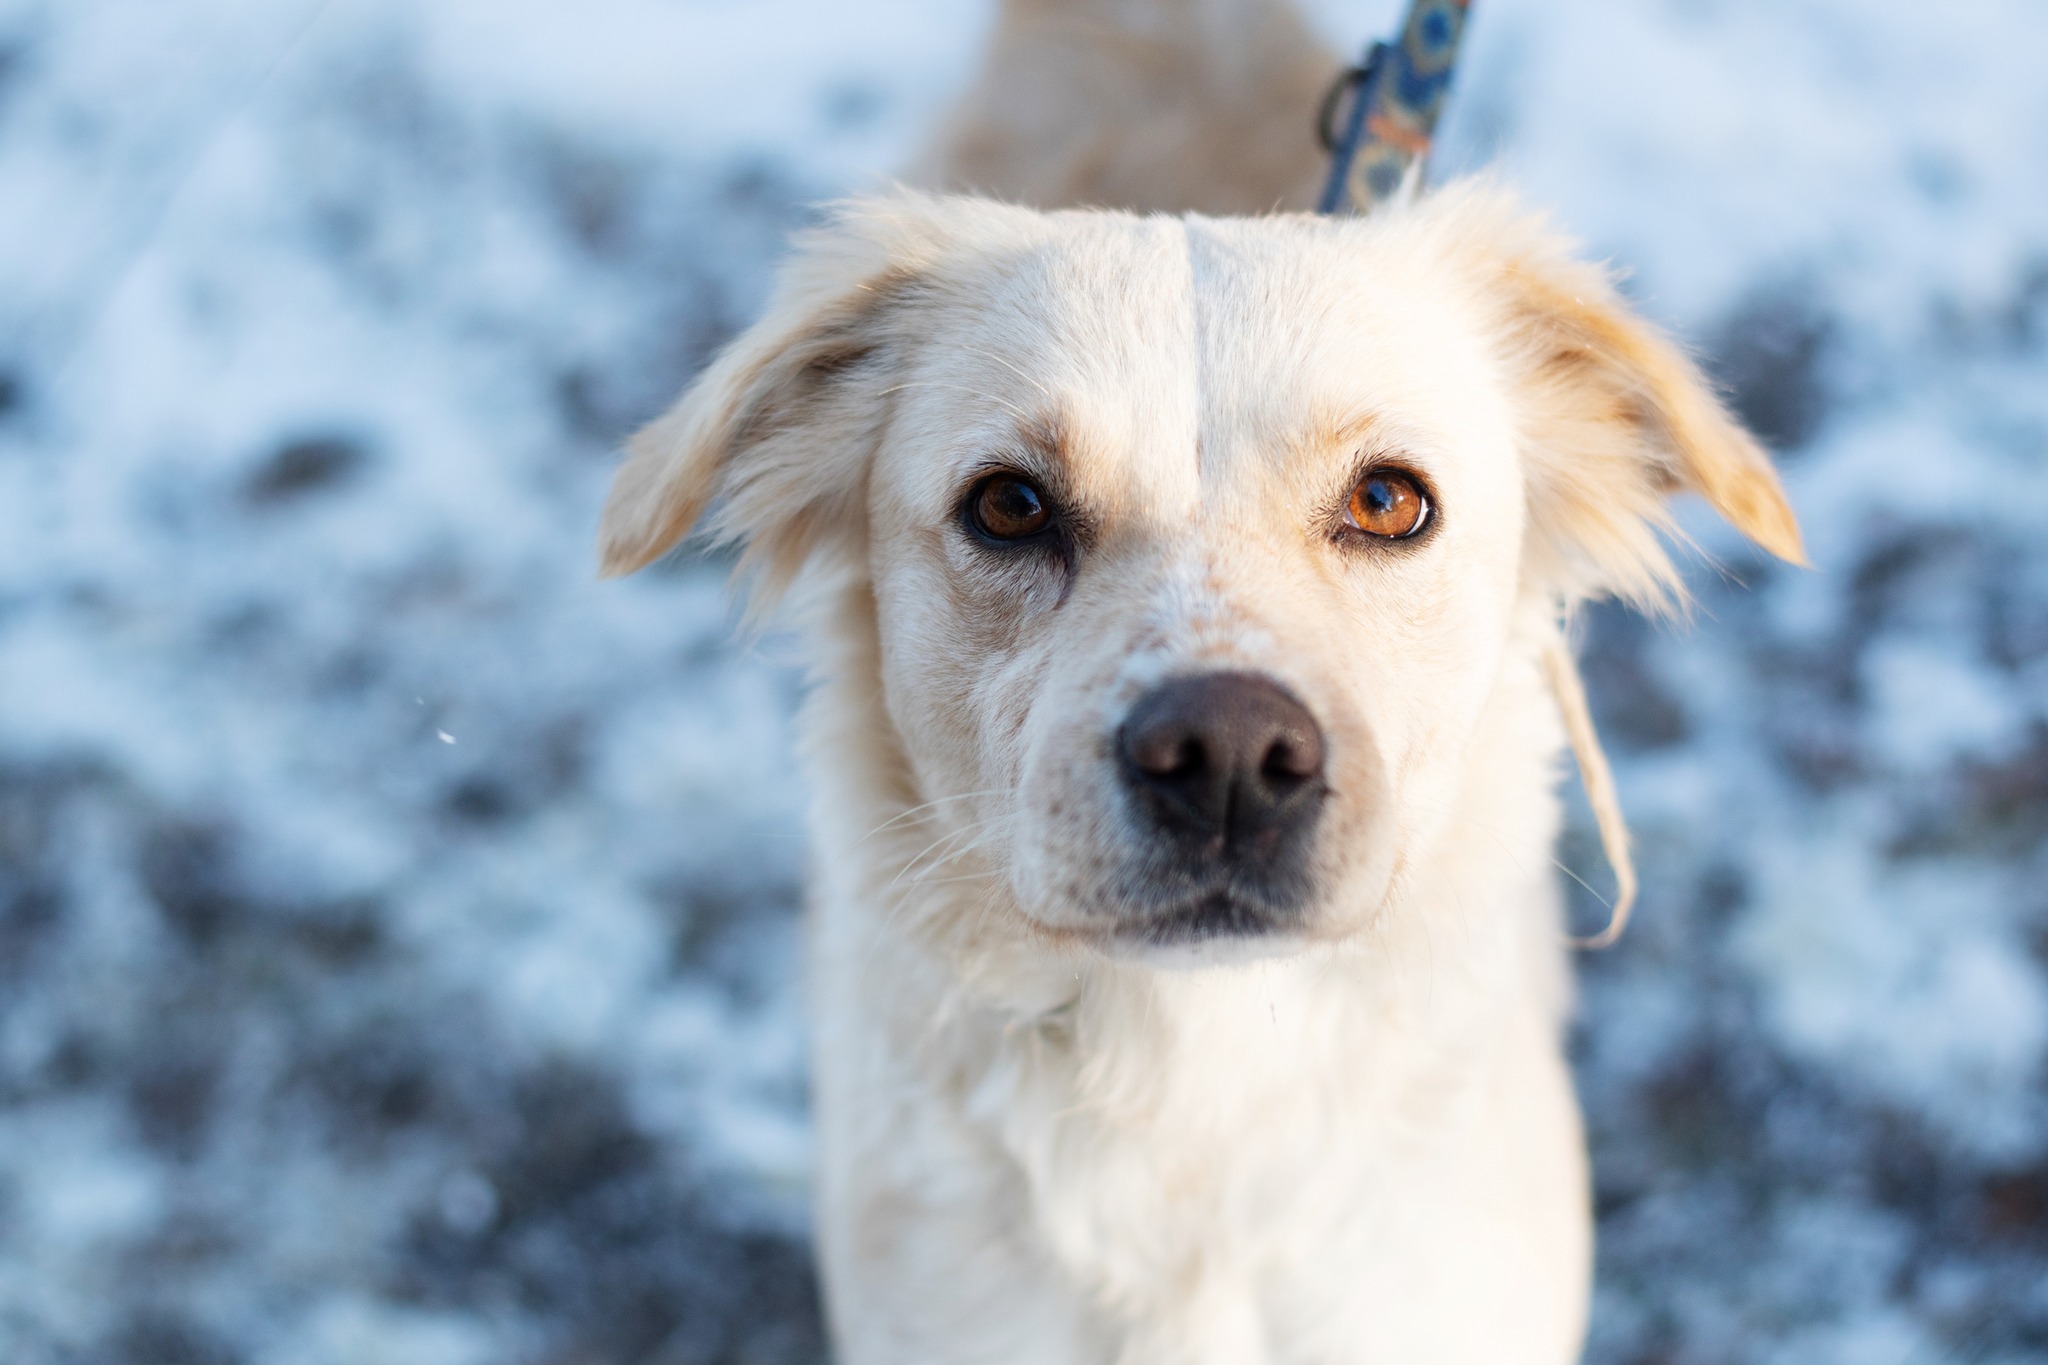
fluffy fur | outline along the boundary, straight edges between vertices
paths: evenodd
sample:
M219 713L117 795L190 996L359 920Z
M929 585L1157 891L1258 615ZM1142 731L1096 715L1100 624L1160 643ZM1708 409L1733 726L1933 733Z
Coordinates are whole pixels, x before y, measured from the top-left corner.
M634 444L604 519L605 570L626 573L667 551L708 509L715 534L740 543L763 600L797 583L818 675L803 721L814 792L813 962L820 1241L834 1335L844 1365L1243 1365L1363 1361L1553 1365L1575 1358L1584 1326L1591 1238L1583 1141L1559 1038L1569 992L1552 862L1561 722L1542 664L1572 603L1604 591L1653 602L1674 582L1658 537L1669 492L1693 489L1761 545L1797 560L1798 532L1764 454L1727 416L1684 355L1629 314L1607 281L1498 190L1462 185L1363 220L1052 211L908 192L847 205L800 243L769 312ZM1143 838L1120 804L1107 739L1137 695L1162 678L1214 668L1264 672L1303 700L1326 732L1329 789L1299 932L1157 950L1120 932L1145 903ZM1183 56L1140 45L1131 60L1229 64L1232 32L1277 32L1289 57L1244 80L1301 116L1313 49L1292 12L1244 0L1130 0L1094 12L1163 31L1184 17ZM991 173L990 188L1155 205L1160 142L1129 148L1108 123L1048 141L1039 171ZM989 555L960 525L963 494L990 467L1017 468L1057 495L1079 528L1071 562ZM1396 547L1338 543L1329 521L1362 468L1383 458L1425 474L1440 506L1432 534ZM997 41L1028 41L1042 80L1068 51L1092 90L1123 50L1049 0L1010 9ZM1031 164L1028 144L985 156L985 90L950 137L957 172ZM1170 152L1205 204L1243 207L1265 180ZM1210 114L1186 108L1194 147Z

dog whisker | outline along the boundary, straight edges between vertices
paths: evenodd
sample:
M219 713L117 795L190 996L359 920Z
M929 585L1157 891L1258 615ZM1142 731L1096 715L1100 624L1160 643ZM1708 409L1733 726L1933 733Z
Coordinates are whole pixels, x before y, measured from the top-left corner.
M860 841L863 842L903 821L908 820L944 805L1010 793L1010 788L988 788L982 790L949 795L931 799L901 811L873 827Z
M939 887L975 881L991 881L999 879L1002 874L994 869L984 871L942 878L920 877L915 884L926 887Z
M955 829L935 840L906 862L889 883L891 887L917 883L923 875L985 846L990 836L1008 825L1010 818L1006 812ZM942 847L948 850L928 863L923 861Z
M987 848L1004 829L995 822L991 822L973 837L928 862L911 877L912 884L920 884L926 881L933 872L950 864Z

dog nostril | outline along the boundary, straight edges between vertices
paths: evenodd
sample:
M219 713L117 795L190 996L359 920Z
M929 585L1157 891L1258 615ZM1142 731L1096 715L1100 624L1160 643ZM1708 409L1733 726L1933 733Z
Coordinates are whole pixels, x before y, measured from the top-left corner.
M1126 786L1135 802L1159 830L1211 851L1269 852L1285 833L1307 829L1321 803L1324 747L1319 725L1304 706L1276 682L1258 674L1221 672L1171 679L1137 701L1117 736Z
M1304 782L1318 775L1322 767L1321 745L1313 734L1300 735L1286 735L1276 739L1268 750L1260 766L1260 773L1270 781L1283 784Z
M1191 778L1199 775L1207 765L1207 759L1199 737L1160 729L1140 734L1126 747L1133 766L1149 777L1168 780Z

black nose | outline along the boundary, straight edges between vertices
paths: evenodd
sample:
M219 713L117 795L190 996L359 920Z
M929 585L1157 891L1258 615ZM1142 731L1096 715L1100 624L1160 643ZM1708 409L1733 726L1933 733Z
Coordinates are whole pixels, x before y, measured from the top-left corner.
M1269 860L1311 824L1324 798L1322 734L1316 720L1302 704L1273 680L1250 672L1214 672L1170 680L1139 699L1117 733L1124 779L1136 802L1164 832L1190 843L1191 851L1238 860Z

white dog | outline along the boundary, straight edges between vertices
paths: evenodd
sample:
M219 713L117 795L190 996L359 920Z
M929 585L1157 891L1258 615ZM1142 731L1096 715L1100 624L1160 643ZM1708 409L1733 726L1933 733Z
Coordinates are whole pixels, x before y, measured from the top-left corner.
M1466 185L1358 220L1053 211L908 192L846 206L803 241L770 308L633 447L605 514L604 567L623 574L668 551L707 508L768 597L797 584L818 670L805 718L816 846L813 917L820 1239L833 1333L843 1365L1258 1365L1262 1362L1554 1365L1576 1357L1586 1317L1591 1230L1583 1139L1559 1037L1569 985L1551 858L1563 726L1551 676L1563 612L1596 592L1653 602L1673 581L1657 535L1668 493L1693 489L1763 547L1796 562L1799 534L1765 455L1728 417L1685 357L1628 313L1609 283L1499 192ZM1290 11L1252 0L1127 0L1078 25L1071 0L1018 0L998 33L999 54L931 174L1032 197L1244 207L1284 180L1298 200L1315 178L1304 97L1334 68ZM1238 135L1278 107L1287 144L1264 157ZM1026 131L1003 145L1003 107Z

